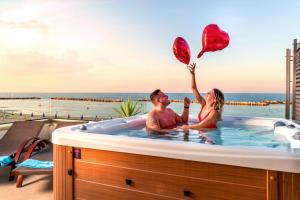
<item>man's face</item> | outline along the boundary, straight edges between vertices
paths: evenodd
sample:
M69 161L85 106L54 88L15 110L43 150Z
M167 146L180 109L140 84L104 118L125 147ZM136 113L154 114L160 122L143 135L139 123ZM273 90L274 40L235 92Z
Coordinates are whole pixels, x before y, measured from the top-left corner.
M160 103L165 106L166 106L170 104L170 101L168 100L168 96L164 93L163 92L159 92L157 96L156 103L156 104Z

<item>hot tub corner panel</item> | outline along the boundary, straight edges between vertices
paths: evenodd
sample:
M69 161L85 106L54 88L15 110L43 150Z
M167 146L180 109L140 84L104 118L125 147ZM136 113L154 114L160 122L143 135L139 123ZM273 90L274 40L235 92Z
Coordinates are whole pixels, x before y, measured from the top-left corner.
M54 172L53 181L53 188L54 200L70 200L74 199L73 190L73 156L72 147L67 146L55 145L54 144L53 151Z

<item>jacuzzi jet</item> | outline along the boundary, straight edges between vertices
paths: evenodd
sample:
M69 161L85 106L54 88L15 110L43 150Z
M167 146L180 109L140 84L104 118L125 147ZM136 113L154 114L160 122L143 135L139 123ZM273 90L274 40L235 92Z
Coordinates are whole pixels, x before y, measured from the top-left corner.
M292 139L299 140L300 140L300 132L296 132L292 137L294 138Z
M285 126L286 126L286 123L281 121L278 121L274 123L274 130L276 127Z
M87 127L85 125L81 125L79 129L82 130L87 130Z

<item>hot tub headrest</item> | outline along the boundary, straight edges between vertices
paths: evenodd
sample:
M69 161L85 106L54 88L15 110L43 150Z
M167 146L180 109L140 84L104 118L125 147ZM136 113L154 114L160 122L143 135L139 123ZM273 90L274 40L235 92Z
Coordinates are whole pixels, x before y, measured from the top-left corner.
M286 123L282 121L278 121L274 123L274 129L277 127L282 126L286 126Z
M87 130L87 126L86 125L82 125L78 128L81 130Z
M300 140L300 132L296 132L292 137L294 138L292 139L299 140Z
M287 127L292 129L295 128L296 128L296 126L292 124L288 124L290 125L287 125Z

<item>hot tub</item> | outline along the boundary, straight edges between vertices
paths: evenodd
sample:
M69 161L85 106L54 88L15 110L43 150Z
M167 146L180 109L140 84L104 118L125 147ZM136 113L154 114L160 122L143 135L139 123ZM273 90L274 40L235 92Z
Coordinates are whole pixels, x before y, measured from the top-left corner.
M185 133L178 130L164 135L149 133L144 129L146 116L138 116L124 119L116 119L73 126L59 129L54 132L52 140L54 144L54 193L55 199L182 199L186 198L193 199L284 199L284 197L291 197L291 199L300 199L300 175L300 143L297 137L300 127L292 122L284 120L261 118L224 116L217 130L200 132L192 131ZM191 115L189 123L196 123L197 119Z

